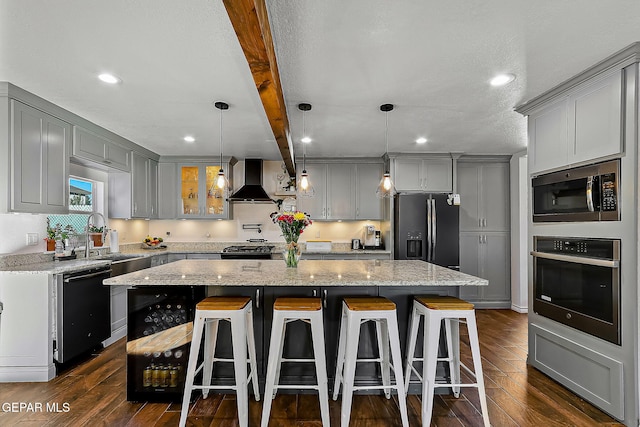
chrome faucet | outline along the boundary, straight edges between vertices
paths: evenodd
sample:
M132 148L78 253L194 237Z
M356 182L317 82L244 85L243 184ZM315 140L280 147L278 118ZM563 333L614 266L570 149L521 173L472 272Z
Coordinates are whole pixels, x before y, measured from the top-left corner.
M108 229L107 226L107 222L105 218L101 213L97 212L93 212L88 216L86 226L86 232L85 253L85 258L89 258L90 254L90 246L89 227L91 219L94 215L101 217L104 224L104 229L105 233Z

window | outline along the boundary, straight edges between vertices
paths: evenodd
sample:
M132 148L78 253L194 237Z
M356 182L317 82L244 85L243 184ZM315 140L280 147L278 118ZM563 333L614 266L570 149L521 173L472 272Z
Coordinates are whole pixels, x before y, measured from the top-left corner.
M69 210L73 212L94 212L94 184L92 181L71 177L69 179Z

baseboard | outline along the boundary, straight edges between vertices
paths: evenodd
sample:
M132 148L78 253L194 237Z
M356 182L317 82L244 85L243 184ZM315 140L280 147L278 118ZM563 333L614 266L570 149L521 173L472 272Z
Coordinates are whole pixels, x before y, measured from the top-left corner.
M526 306L523 307L512 304L511 306L511 310L520 313L528 313L528 307Z
M127 326L125 325L112 332L112 334L110 338L106 339L103 343L104 347L110 346L111 345L120 339L126 336L127 330Z
M56 371L55 366L52 362L49 366L6 366L0 367L0 383L17 382L48 382L56 376Z

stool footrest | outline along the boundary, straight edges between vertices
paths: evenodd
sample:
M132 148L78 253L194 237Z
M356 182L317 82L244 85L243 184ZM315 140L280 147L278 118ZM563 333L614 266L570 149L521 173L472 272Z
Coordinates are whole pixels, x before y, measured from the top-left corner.
M381 385L361 386L354 386L353 389L354 391L359 390L377 390L394 389L398 389L397 383L392 385L387 385L389 386Z
M300 359L287 359L283 358L279 360L282 362L286 362L305 363L315 363L315 359L310 359L306 358Z
M356 359L356 363L363 363L382 362L382 358L373 358L369 359Z
M237 390L237 386L229 384L230 385L208 385L210 386L196 385L194 384L192 387L193 390L214 390L219 389L230 390Z
M478 388L478 385L475 383L463 383L465 384L459 383L453 383L455 384L449 383L442 383L436 382L435 384L434 382L434 387L438 388L445 387L461 387Z
M273 387L275 388L273 389L305 389L318 390L319 386L317 385L277 385Z

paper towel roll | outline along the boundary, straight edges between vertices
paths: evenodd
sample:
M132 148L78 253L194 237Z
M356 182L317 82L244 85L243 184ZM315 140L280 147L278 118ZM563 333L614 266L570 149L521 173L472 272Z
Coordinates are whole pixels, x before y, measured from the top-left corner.
M115 253L119 252L119 243L117 230L111 230L110 233L110 249L111 253Z

